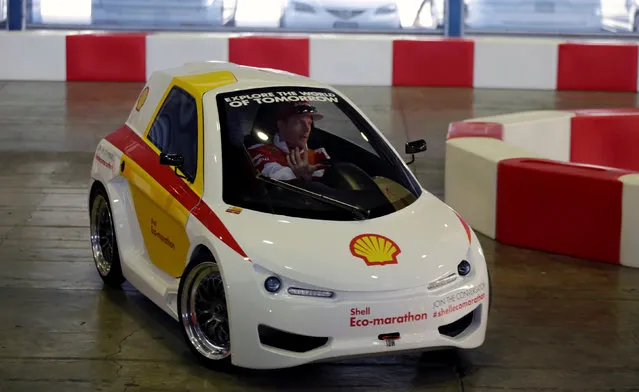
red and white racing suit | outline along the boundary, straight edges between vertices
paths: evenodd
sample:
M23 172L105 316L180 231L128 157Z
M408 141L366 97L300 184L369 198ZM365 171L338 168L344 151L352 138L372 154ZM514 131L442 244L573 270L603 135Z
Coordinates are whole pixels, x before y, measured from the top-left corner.
M280 140L279 135L275 135L273 143L258 144L251 146L248 150L255 166L262 174L273 179L285 181L297 178L291 168L288 166L287 157L290 153L288 146L284 142ZM309 165L316 165L323 160L330 158L324 148L314 150L310 149L303 150L309 154L308 159ZM313 172L313 177L320 178L324 175L324 167L321 166Z

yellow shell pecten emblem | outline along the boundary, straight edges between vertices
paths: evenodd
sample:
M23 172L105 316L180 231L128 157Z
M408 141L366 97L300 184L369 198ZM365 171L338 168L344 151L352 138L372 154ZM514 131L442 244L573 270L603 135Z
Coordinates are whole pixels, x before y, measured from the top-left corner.
M350 246L351 253L356 257L363 259L367 265L371 266L375 265L398 264L397 257L401 252L401 251L397 244L389 238L375 234L362 234L352 239Z
M146 101L147 98L149 93L149 88L147 85L141 93L136 104L136 111L140 111L142 107Z

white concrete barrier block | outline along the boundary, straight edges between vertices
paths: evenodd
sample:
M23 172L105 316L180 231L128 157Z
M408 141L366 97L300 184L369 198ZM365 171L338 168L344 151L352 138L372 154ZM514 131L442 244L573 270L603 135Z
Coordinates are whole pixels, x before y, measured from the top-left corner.
M392 86L393 43L392 37L360 37L346 38L342 36L323 35L310 37L310 77L325 83L339 85Z
M531 112L529 118L515 119L504 126L504 142L521 147L551 159L566 162L570 161L571 139L571 120L575 113L556 111L544 111L542 112Z
M544 157L516 146L509 145L498 139L479 137L461 137L448 140L446 147L445 170L445 202L462 215L473 229L493 239L495 238L496 222L497 172L498 163L504 159L524 157L542 158Z
M473 119L468 121L489 122L494 122L503 124L503 142L520 147L550 159L567 162L570 160L571 120L575 115L573 112L552 110L545 110L541 111L531 111L492 116Z
M474 87L479 88L510 88L543 90L544 89L554 90L557 84L558 46L560 41L556 40L534 39L516 39L510 38L480 38L475 40Z
M228 61L228 35L220 34L184 33L159 33L147 35L147 50L146 54L147 66L147 80L153 71L171 68L180 66L188 62L211 61Z
M22 31L15 32L11 31L0 32L0 53L2 53L2 65L0 69L0 80L23 80L46 81L66 81L66 32Z
M620 181L623 183L622 204L622 224L620 244L620 264L631 267L639 268L639 174L631 174L620 177Z

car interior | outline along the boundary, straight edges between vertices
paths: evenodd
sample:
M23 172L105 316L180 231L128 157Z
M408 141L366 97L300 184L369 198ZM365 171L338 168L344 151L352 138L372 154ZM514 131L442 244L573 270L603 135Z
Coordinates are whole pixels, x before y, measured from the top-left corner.
M365 172L371 177L381 176L390 178L394 177L394 168L386 162L380 162L380 158L354 143L335 135L330 132L319 127L314 122L312 128L308 142L308 147L312 149L325 148L333 162L347 162L354 164ZM277 127L273 120L275 117L272 112L275 108L271 105L261 105L258 109L252 126L248 133L244 138L244 144L246 148L265 141L258 136L263 135L268 136L268 140L272 140L276 132Z
M251 146L272 140L276 132L275 117L272 112L274 105L259 105L252 123L237 121L225 121L227 141L224 148L224 198L229 203L267 212L266 207L273 207L280 213L289 215L329 219L332 213L335 219L351 219L353 214L328 204L303 197L289 190L266 185L255 178L257 174L247 150ZM375 216L396 210L381 190L376 180L379 176L395 180L397 168L390 162L377 156L354 143L339 137L313 124L308 146L314 149L324 147L331 158L328 162L322 162L330 165L320 183L315 181L304 183L294 180L287 183L369 210L375 210ZM242 116L251 117L244 112Z

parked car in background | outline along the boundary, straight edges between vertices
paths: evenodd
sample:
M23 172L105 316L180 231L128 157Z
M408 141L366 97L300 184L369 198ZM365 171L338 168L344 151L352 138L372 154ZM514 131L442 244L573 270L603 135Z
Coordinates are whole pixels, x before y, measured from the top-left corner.
M288 2L287 0L239 0L235 9L234 26L241 28L243 27L254 28L276 28L280 27L284 11Z
M513 30L539 32L537 31L566 32L574 31L581 32L602 31L601 0L466 0L466 22L469 29L485 29L502 31Z
M604 30L615 32L639 32L639 0L601 0L602 8L602 21Z
M237 0L92 0L91 15L93 24L100 25L125 25L138 24L142 25L183 26L197 25L206 26L211 25L215 26L233 24Z
M420 28L425 28L440 29L444 27L446 11L445 13L446 0L422 0L413 22L413 27Z
M359 29L364 28L377 29L381 28L396 29L402 28L397 2L388 0L289 0L288 5L285 9L281 27L300 29Z

